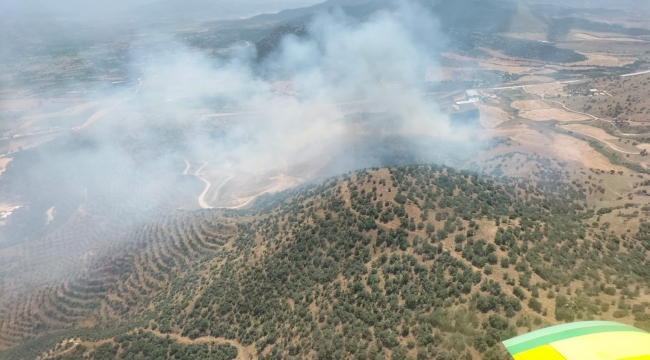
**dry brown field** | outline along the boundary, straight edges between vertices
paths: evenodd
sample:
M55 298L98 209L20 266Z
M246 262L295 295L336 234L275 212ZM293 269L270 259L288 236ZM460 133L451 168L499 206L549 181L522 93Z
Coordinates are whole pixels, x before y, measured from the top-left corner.
M567 111L563 109L554 108L546 102L542 100L527 100L523 101L516 101L511 104L511 107L520 111L519 114L520 117L535 121L548 121L552 120L565 121L574 121L589 120L590 117L580 114Z
M495 106L483 105L478 106L480 113L480 121L483 127L487 129L491 129L496 127L502 123L506 122L512 119L513 117L501 108Z
M624 167L612 164L605 156L595 150L585 141L566 135L556 133L552 131L542 131L533 129L526 125L513 125L492 130L488 133L492 136L506 137L517 143L517 148L523 152L531 154L535 153L545 157L559 159L572 162L579 166L586 168L592 168L607 171L613 170L618 171L626 170ZM511 148L507 148L508 153L516 151Z
M568 124L562 126L563 128L574 131L580 132L601 140L615 140L619 139L618 137L608 134L605 130L591 126L583 124Z
M516 101L512 102L511 107L518 110L523 111L542 110L551 108L551 106L547 103L542 100L527 100L525 101Z
M623 36L621 34L600 32L589 31L581 30L571 30L568 36L567 35L567 40L580 41L593 41L616 42L644 42L644 40L637 38L633 37Z

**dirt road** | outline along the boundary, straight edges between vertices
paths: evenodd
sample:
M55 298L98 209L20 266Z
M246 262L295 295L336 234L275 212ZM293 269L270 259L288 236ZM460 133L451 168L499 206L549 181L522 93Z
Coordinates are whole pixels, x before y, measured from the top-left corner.
M628 77L640 75L646 74L650 73L650 70L645 70L647 71L643 71L629 74L621 75L621 77Z
M190 167L190 163L186 160L184 158L184 160L186 167L183 173L183 175L187 175L187 173Z
M204 162L202 166L195 172L195 176L206 184L206 186L202 193L199 195L198 200L199 205L204 209L213 209L210 205L205 202L205 196L209 190L211 186L211 183L200 175L200 171L207 165L207 162Z

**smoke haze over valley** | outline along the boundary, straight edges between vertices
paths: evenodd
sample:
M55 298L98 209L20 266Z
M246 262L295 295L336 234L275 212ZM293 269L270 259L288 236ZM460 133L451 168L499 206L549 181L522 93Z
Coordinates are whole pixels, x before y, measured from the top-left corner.
M181 37L154 30L133 36L119 37L76 51L72 63L65 55L57 58L64 69L88 68L86 77L61 81L62 87L32 87L20 96L39 99L39 106L25 111L11 109L13 100L7 100L6 117L30 120L10 133L22 137L28 126L52 131L53 138L48 143L14 154L3 176L3 203L14 210L1 230L4 247L25 243L26 248L6 259L7 271L17 276L8 286L50 281L75 268L77 261L98 248L129 240L117 233L179 208L245 207L260 195L285 190L307 181L365 167L414 162L447 162L463 160L476 149L471 127L451 128L448 116L441 112L437 104L426 98L425 74L435 80L439 50L447 41L430 12L414 2L397 2L367 18L352 17L336 6L317 13L305 23L302 33L285 35L263 58L257 55L259 44L240 39L213 53L186 44ZM41 105L52 97L51 106L78 112L77 120L61 127L56 113ZM20 79L40 82L24 72L11 78L13 88L26 89ZM102 236L68 235L79 231L92 233L95 227L102 228ZM109 75L96 75L97 81L84 80L94 72L107 71ZM43 240L53 249L42 253ZM52 237L64 236L65 241L52 241ZM26 279L17 275L26 270Z

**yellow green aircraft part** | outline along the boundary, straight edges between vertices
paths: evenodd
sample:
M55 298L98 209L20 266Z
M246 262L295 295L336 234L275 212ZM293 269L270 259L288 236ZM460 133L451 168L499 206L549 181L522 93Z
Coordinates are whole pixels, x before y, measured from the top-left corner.
M503 344L515 360L650 360L650 333L628 325L606 321L584 321L545 328L504 341Z

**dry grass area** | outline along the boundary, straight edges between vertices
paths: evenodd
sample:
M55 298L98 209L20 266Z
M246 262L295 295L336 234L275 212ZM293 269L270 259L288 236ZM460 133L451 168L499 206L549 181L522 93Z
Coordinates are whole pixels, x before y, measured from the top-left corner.
M548 83L544 84L526 85L526 91L530 94L538 95L539 96L550 95L554 96L558 94L563 94L565 85L557 83Z
M241 208L247 206L258 197L264 194L272 194L293 188L303 183L306 179L284 174L279 174L265 178L260 181L258 177L250 177L242 176L238 178L236 177L224 184L221 194L217 193L213 194L213 198L216 197L213 203L218 207L237 208Z
M536 83L551 83L556 81L552 78L547 76L539 75L525 75L516 80L515 83L519 84Z
M579 162L585 167L608 171L612 170L617 171L627 171L626 168L612 164L606 157L595 150L587 143L583 141L567 135L557 134L553 136L554 140L551 146L558 156L566 160Z
M498 107L486 105L480 105L478 106L480 113L480 121L483 127L487 129L491 129L495 128L502 123L506 122L513 119L513 117L502 109Z
M568 124L561 127L573 131L586 134L595 138L602 140L615 140L620 139L615 136L608 134L605 130L591 126L583 124Z
M200 179L206 184L205 190L199 195L198 202L202 208L228 208L235 209L245 207L251 203L261 195L278 193L295 187L306 181L309 177L305 178L294 174L272 172L267 174L253 174L234 171L227 162L225 165L205 164L196 175ZM316 165L315 161L312 166Z
M605 53L582 53L589 58L581 62L575 64L579 65L583 65L606 66L614 67L625 66L634 63L637 59L633 57L627 56L616 56Z
M511 58L502 53L485 48L480 48L493 56L493 58L487 59L480 59L449 53L445 53L442 55L450 59L465 62L478 62L479 67L485 70L498 71L515 74L527 74L531 75L536 74L541 74L545 73L541 63L533 61L520 59ZM461 68L454 67L453 70L460 70ZM467 68L464 70L477 70ZM443 80L447 79L443 77Z
M580 114L567 111L562 109L553 108L549 109L526 111L519 113L521 117L536 121L548 121L552 120L565 121L576 121L589 120L590 117Z
M580 41L587 41L610 42L644 42L644 40L615 33L611 33L597 32L581 30L571 30L568 36L567 35L567 40Z
M515 64L509 61L505 60L483 60L479 62L481 68L486 70L495 71L499 71L519 75L532 73L538 68L531 66L526 66Z
M592 168L607 171L630 171L625 168L620 166L614 165L603 155L591 147L587 142L570 136L547 131L541 131L532 129L525 125L517 125L492 130L489 132L490 136L496 136L505 137L511 139L520 150L527 153L536 153L543 157L560 159L577 163L586 168ZM507 148L502 151L512 152L513 148Z
M511 107L520 111L519 114L520 117L535 121L548 121L552 120L567 121L574 121L589 120L590 117L580 114L571 112L561 109L551 107L549 104L541 100L528 100L524 101L516 101L511 104Z
M541 110L546 109L550 109L551 107L549 104L541 100L527 100L523 101L516 101L512 102L511 107L518 110L523 111Z
M512 38L528 40L537 41L546 41L547 39L547 33L537 32L508 32L502 34L503 36Z

